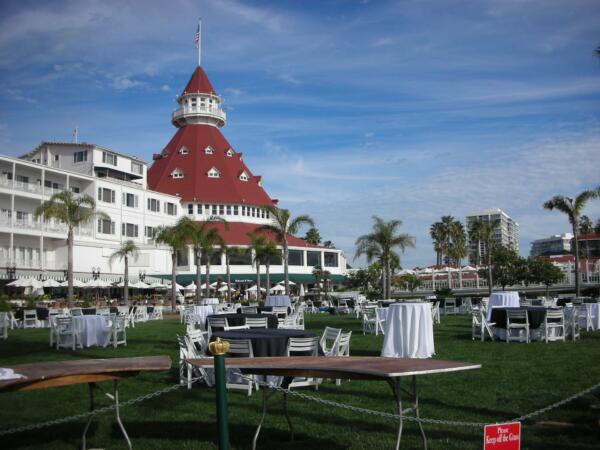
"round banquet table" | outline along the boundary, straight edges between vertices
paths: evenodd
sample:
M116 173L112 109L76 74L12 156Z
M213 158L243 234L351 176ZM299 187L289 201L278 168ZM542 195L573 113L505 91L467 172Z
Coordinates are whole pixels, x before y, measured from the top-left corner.
M111 329L103 316L95 315L72 316L73 325L77 331L79 331L81 338L81 343L83 347L100 346L105 347L108 343Z
M194 309L194 314L199 317L201 323L205 323L208 316L213 314L214 310L212 305L195 305L193 311Z
M493 292L490 297L488 307L487 320L491 322L492 310L497 307L509 307L518 308L520 305L518 292L514 291L507 291L505 292Z
M269 295L268 297L267 295L264 306L285 306L289 307L291 306L291 302L290 297L286 295L282 295L278 296Z
M491 322L495 323L495 327L506 328L507 316L507 310L526 310L527 312L530 329L537 329L544 322L548 308L541 306L533 306L529 307L509 308L498 307L493 309L491 316Z
M223 314L211 315L206 318L211 317L226 318L229 326L241 326L245 325L245 318L260 318L267 317L267 327L270 329L276 329L278 326L278 318L273 314L245 314L227 313ZM222 330L222 329L215 327L214 330Z
M390 305L387 309L387 316L385 322L385 335L382 349L381 356L386 357L428 358L435 354L433 334L433 324L430 304L419 302L405 302Z
M317 335L309 331L302 330L282 329L251 329L247 330L215 331L211 337L211 341L218 337L222 339L250 339L252 343L253 353L255 357L281 356L286 356L288 341L290 337L304 338L313 337Z

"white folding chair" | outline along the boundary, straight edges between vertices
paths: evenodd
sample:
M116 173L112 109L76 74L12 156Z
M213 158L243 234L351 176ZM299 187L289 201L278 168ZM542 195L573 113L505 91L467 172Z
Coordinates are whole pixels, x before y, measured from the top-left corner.
M266 317L248 317L245 319L245 323L248 328L268 328L268 318Z
M225 329L228 325L227 319L223 317L213 316L209 316L207 320L208 326L207 330L209 338L212 334L214 328Z
M76 328L72 317L55 317L55 332L54 336L56 340L56 348L58 349L62 347L74 350L78 347L82 348L80 332Z
M474 309L471 311L472 319L472 340L479 339L483 342L485 339L485 333L487 332L491 339L491 341L495 339L490 327L496 324L487 322L487 318L483 309Z
M548 309L542 326L544 333L545 342L562 340L564 342L566 341L565 318L563 310L555 309Z
M452 298L445 298L444 301L444 314L447 315L457 315L456 299Z
M121 315L112 314L110 317L110 321L111 325L109 343L111 345L115 348L121 344L127 347L126 327L127 329L127 319Z
M319 341L319 337L299 338L289 337L288 344L286 352L286 356L292 356L296 355L301 356L318 356ZM289 385L289 389L298 387L313 386L318 390L318 386L321 382L322 379L302 377L295 377Z
M8 337L8 329L10 326L10 318L8 313L6 312L0 312L0 339L7 339Z
M586 324L583 327L587 331L593 331L593 323L592 304L588 303L584 303L579 305L575 305L576 313L581 329L582 328L582 323Z
M244 314L257 314L258 312L258 310L256 306L241 306L241 313Z
M326 356L336 356L338 351L339 342L339 338L341 333L341 329L334 328L326 326L319 343L322 353Z
M35 328L39 327L39 321L37 317L37 312L34 308L29 310L24 310L23 313L23 328Z
M227 378L226 387L229 389L236 389L245 390L248 396L252 395L253 388L259 389L256 383L256 377L252 375L242 375L239 370L233 369L227 369ZM251 340L247 339L223 339L221 340L229 342L230 347L227 353L228 356L254 358Z
M507 319L506 326L506 342L514 341L523 342L523 338L527 344L530 342L530 331L527 311L525 310L507 309L506 314ZM511 334L515 329L518 333L515 337Z
M441 323L439 301L432 301L431 304L432 320L434 324L437 323Z
M70 311L70 315L73 316L79 316L83 315L82 308L72 308Z

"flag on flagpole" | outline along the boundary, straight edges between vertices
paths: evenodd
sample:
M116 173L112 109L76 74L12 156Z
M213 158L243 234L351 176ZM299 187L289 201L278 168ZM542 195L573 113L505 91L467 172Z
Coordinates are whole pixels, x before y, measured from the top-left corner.
M199 49L200 43L200 23L198 23L197 32L196 30L195 37L195 46L198 50Z
M78 143L78 129L76 126L73 131L72 138L75 143Z

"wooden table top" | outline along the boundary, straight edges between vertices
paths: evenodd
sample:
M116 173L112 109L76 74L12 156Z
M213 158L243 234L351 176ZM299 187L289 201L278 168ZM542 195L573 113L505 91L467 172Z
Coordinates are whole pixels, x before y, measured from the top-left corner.
M169 356L151 356L145 357L98 359L34 363L9 366L14 372L26 376L24 378L9 380L0 380L0 392L11 391L21 391L77 384L111 380L133 375L143 371L163 371L171 369L171 360Z
M323 357L302 356L298 357L269 357L247 358L226 358L225 364L227 368L236 368L245 373L263 375L272 375L293 377L297 376L327 378L386 380L398 377L479 369L482 365L465 362L431 359L401 358L373 357ZM187 360L193 365L205 368L213 367L213 358L208 358Z

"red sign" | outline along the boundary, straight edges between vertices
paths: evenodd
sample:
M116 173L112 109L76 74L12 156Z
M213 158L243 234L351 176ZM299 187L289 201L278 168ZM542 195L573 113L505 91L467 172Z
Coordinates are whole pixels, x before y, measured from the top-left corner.
M486 425L484 428L484 450L520 450L520 446L521 422L515 422L513 423Z

